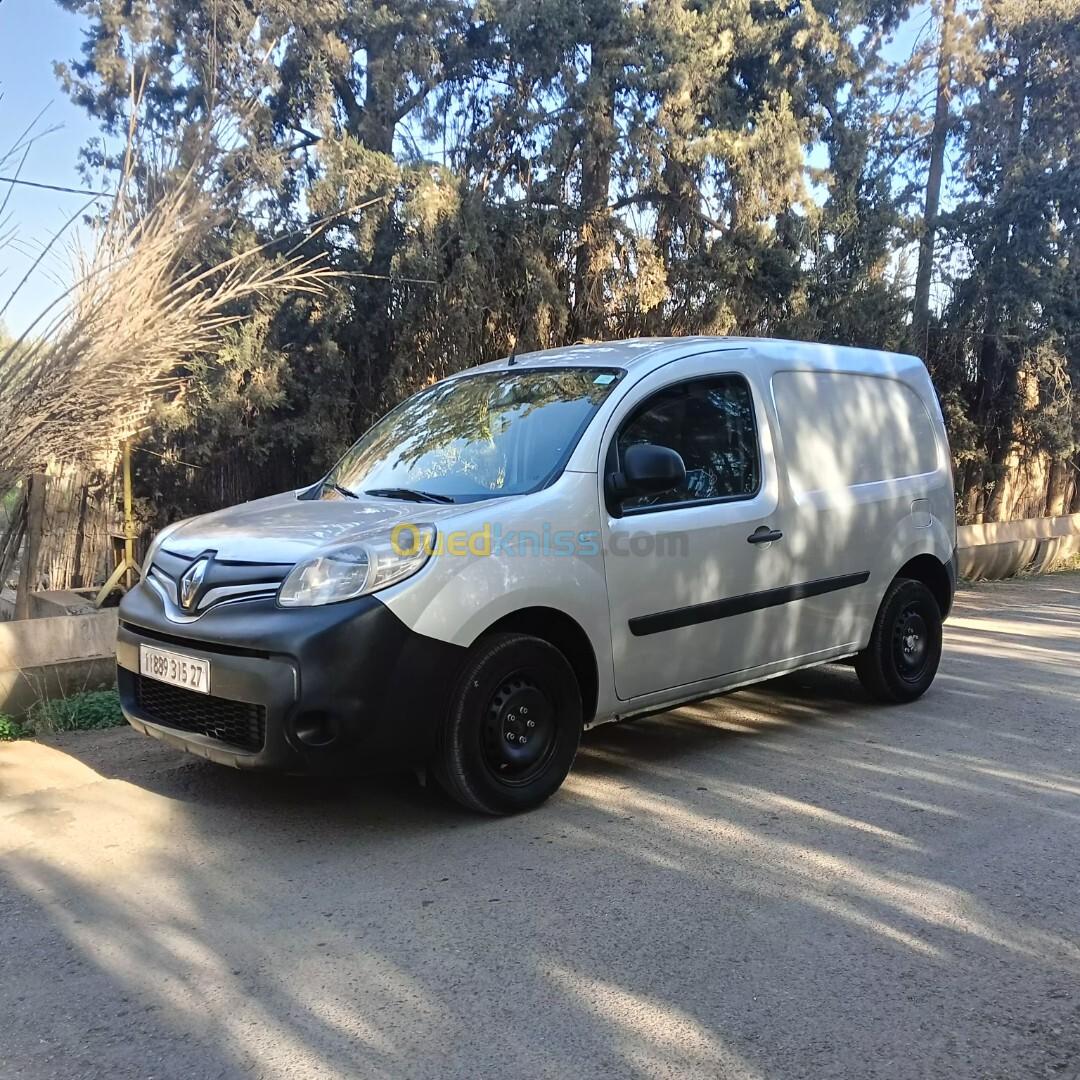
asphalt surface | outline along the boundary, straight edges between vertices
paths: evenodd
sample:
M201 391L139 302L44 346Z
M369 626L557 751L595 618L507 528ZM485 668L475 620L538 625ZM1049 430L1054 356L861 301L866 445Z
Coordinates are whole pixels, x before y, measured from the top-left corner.
M173 753L127 729L0 746L0 1076L5 1078L402 1077L820 1077L1077 1078L1080 1064L1080 573L977 587L960 595L937 684L919 704L890 708L868 706L849 667L825 667L660 717L591 733L566 788L540 811L510 820L470 818L407 778L337 783L243 775Z

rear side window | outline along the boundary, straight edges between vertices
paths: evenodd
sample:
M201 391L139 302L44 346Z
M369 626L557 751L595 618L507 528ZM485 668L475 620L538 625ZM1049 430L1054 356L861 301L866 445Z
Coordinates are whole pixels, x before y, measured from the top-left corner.
M772 384L788 473L795 493L830 490L933 472L938 464L937 441L932 423L923 402L907 385L892 379L851 374L816 372L779 372L773 377Z
M760 480L759 454L751 393L746 380L737 375L723 375L689 381L666 388L643 402L621 429L616 441L620 467L627 447L642 442L671 448L680 454L686 466L686 482L676 491L624 500L624 510L750 497L757 492Z

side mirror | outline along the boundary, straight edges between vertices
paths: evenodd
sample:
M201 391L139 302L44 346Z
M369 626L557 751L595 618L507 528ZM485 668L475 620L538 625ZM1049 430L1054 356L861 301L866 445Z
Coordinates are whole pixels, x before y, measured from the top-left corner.
M609 491L617 499L640 495L657 494L677 489L685 482L686 474L685 466L680 454L670 448L651 444L636 444L627 448L624 455L623 472L609 475Z

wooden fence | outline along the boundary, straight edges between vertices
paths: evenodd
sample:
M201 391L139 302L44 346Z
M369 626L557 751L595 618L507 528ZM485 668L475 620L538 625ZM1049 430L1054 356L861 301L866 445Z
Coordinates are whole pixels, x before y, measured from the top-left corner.
M114 562L114 535L122 533L122 517L119 504L120 478L117 463L110 462L97 469L51 464L44 473L45 495L40 527L40 541L35 572L29 583L29 590L85 588L100 584L107 576ZM25 493L29 482L24 480L17 495L8 499L6 520L0 521L0 588L12 584L17 574L19 563L25 559L29 505Z

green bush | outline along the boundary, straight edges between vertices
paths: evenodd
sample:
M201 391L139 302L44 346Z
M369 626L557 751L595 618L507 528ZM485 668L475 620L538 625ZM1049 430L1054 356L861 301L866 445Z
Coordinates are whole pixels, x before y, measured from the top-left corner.
M27 714L28 726L38 733L104 729L124 724L116 690L83 692L66 698L41 701L34 705Z
M23 737L26 733L25 729L18 723L10 717L0 713L0 741L12 741Z

